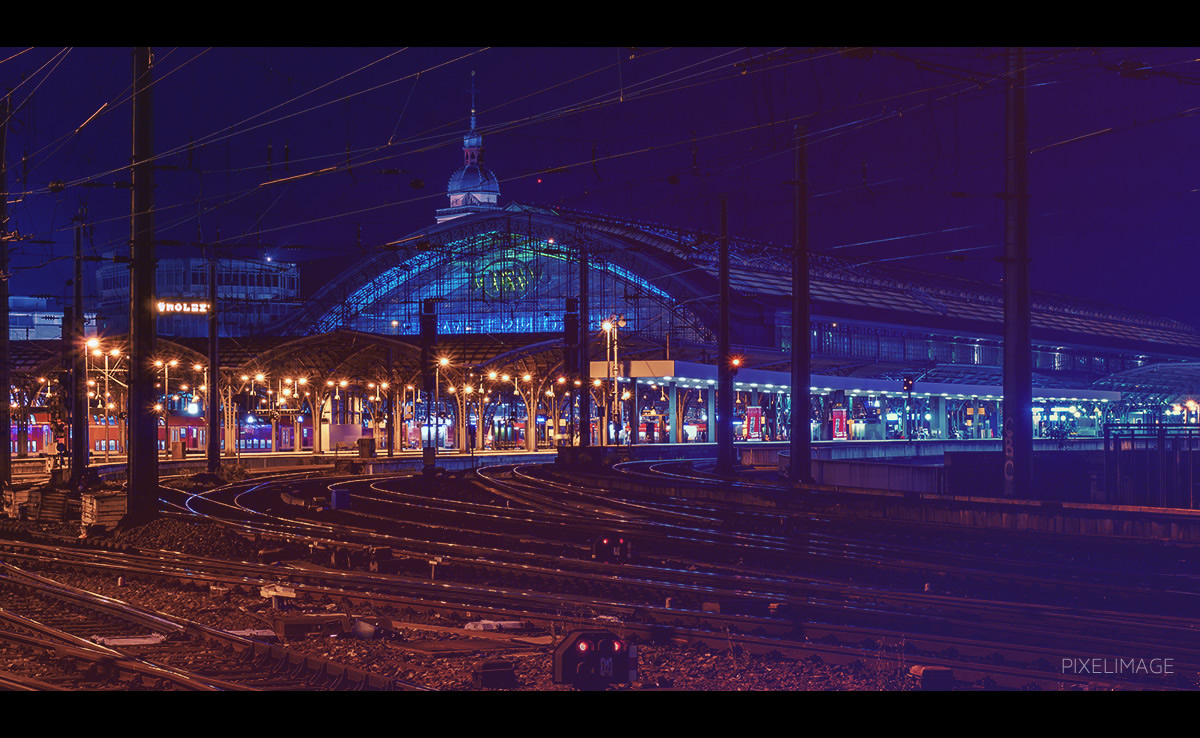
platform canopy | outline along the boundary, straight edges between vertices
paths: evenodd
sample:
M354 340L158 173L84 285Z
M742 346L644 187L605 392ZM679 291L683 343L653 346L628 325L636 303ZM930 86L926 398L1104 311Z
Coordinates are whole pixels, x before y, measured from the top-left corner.
M1140 367L1111 375L1095 383L1095 388L1119 391L1127 402L1163 404L1186 404L1189 400L1200 403L1200 362L1163 362Z

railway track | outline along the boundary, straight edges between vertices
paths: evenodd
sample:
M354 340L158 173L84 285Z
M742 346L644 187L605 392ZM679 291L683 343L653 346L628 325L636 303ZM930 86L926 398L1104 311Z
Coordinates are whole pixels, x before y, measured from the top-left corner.
M862 625L809 622L802 624L772 618L667 608L622 608L614 603L604 610L612 614L592 623L593 627L616 627L625 637L635 636L648 643L704 644L714 648L734 648L744 653L777 654L796 659L820 659L830 663L887 662L895 666L916 663L950 668L967 684L991 684L998 687L1056 689L1104 684L1129 688L1161 688L1170 684L1162 679L1103 680L1095 678L1067 678L1053 672L1057 652L1041 647L998 643L948 633L940 635ZM492 587L491 608L477 602L454 606L459 588L445 583L435 588L436 595L409 597L387 594L386 578L333 572L281 572L258 566L274 578L254 579L246 576L249 564L232 573L181 557L172 569L163 567L162 556L140 556L106 551L108 571L133 571L151 561L155 576L175 582L190 578L196 586L219 582L257 586L283 578L301 595L320 602L331 598L375 610L410 611L423 604L431 612L464 614L503 620L521 619L547 627L581 617L587 603L559 596L554 606L521 609L516 599L504 608L506 592ZM1105 644L1093 639L1088 648L1103 648ZM1174 668L1189 668L1178 657Z
M488 470L483 487L457 486L452 491L404 487L413 481L397 477L259 480L188 500L181 508L236 518L244 534L302 542L310 551L348 547L386 549L395 557L375 571L289 570L289 584L336 591L351 601L409 610L421 603L474 617L518 618L553 628L565 621L597 616L648 642L704 642L756 653L782 653L794 658L874 660L944 666L974 684L1051 689L1102 683L1123 688L1169 688L1186 684L1200 666L1194 620L1155 612L1118 610L909 591L873 581L867 571L895 577L898 548L861 540L821 542L809 531L797 542L798 524L768 523L779 533L739 532L719 505L678 505L643 499L617 499L607 490L589 487L586 478L544 479L532 470ZM1060 664L1085 656L1171 660L1173 675L1122 674L1117 678L1068 678ZM615 564L590 560L589 535L615 527L635 532L640 552L636 560ZM304 493L298 487L346 489L352 502L348 511L279 505L282 491ZM1014 574L987 569L983 559L970 562L977 581L1014 581ZM1135 598L1135 593L1086 581L1093 597ZM1021 591L1062 589L1067 579L1048 575ZM946 562L906 562L912 582ZM909 546L909 559L933 554ZM440 557L434 582L429 565L430 557ZM822 562L832 577L812 576ZM1175 596L1188 603L1195 592L1181 590ZM797 562L804 562L810 576L797 576Z
M5 678L14 688L92 690L272 691L416 690L421 688L314 657L299 655L285 648L163 614L148 612L132 605L69 586L7 564L0 564L0 586L4 593L0 635L8 666Z
M968 609L962 599L866 588L780 575L743 566L714 566L709 559L703 571L624 565L617 570L603 567L588 569L585 562L557 562L552 566L529 555L516 566L483 561L475 550L471 560L445 562L444 577L479 577L514 588L600 594L605 601L624 604L624 614L634 613L638 619L658 622L697 623L697 618L683 612L713 605L744 612L762 612L772 604L792 618L762 618L749 622L721 619L711 614L700 617L706 627L727 631L786 631L801 612L808 626L841 622L888 634L880 640L914 638L933 622L940 631L959 634L959 642L935 650L978 650L965 642L984 627L1012 630L1008 621L1021 617L1043 617L1048 608L1040 607L1037 615L1019 613L1019 606L1008 603L973 601ZM1093 653L1099 648L1113 649L1114 638L1105 642L1070 640L1075 627L1068 624L1055 631L1031 629L1021 637L1035 644L1053 643L1058 650L1044 651L1030 661L1051 662L1068 647L1079 653ZM559 515L565 503L539 506L532 479L524 474L517 490L505 497L512 500L518 490L525 506L539 508L542 514ZM1141 637L1144 642L1170 643L1181 635L1176 622L1162 622L1167 634L1153 638L1144 632ZM647 602L675 599L673 611L657 612ZM582 510L595 511L612 501L584 498ZM721 533L745 550L748 535ZM779 539L770 539L770 557L783 557ZM1102 627L1098 621L1115 616L1090 614L1092 628ZM1110 633L1129 626L1118 621L1107 626ZM626 523L633 523L624 506L617 513ZM461 527L462 522L441 521L440 528ZM1047 580L1041 584L1047 588L1062 586L1060 580ZM691 522L715 518L688 513ZM546 485L542 495L557 491L560 486ZM649 507L641 505L641 523L649 514ZM992 654L1002 651L994 642L987 646ZM489 569L484 575L469 573L481 567ZM712 549L717 547L711 538L703 542ZM678 530L667 540L679 542ZM704 561L702 557L686 556L685 560ZM490 484L503 483L494 474ZM505 525L513 525L513 518L506 517ZM482 552L495 556L497 551Z

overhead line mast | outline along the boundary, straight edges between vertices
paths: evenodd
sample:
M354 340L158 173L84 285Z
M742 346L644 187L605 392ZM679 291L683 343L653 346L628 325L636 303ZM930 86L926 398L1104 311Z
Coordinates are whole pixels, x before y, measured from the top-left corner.
M130 319L129 419L128 504L126 522L136 524L147 522L157 516L159 476L158 461L158 417L153 408L155 398L153 361L156 349L155 276L156 264L154 254L153 139L151 102L152 60L150 47L137 47L134 51L134 86L132 132L132 200L131 204Z
M10 110L10 99L6 95L0 102L0 301L3 305L3 310L0 314L0 384L5 394L0 400L0 426L11 428L10 396L11 386L11 371L9 329L9 283L7 198L6 179L6 139ZM11 444L7 438L0 452L0 487L11 486Z
M1009 51L1006 117L1006 184L1005 217L1003 382L1004 388L1003 451L1003 488L1005 496L1029 498L1033 495L1032 442L1032 373L1030 267L1028 235L1028 148L1026 126L1024 56L1021 48Z

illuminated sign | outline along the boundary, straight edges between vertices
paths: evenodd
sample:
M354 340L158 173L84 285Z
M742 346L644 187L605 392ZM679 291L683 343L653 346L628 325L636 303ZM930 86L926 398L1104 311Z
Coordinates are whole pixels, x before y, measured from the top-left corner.
M158 313L180 313L203 314L210 312L210 304L206 302L189 302L166 300L159 300L156 304Z
M486 299L519 299L527 296L533 283L539 279L538 271L535 265L513 259L498 259L485 266L480 274L474 275L474 285Z

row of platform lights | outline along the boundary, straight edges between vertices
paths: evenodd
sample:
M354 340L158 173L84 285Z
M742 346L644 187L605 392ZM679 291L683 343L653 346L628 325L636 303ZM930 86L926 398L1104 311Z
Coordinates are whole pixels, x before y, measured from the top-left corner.
M93 338L86 343L93 358L105 358L104 376L107 383L116 365L109 366L109 358L115 358L118 362L124 357L118 348L106 352L101 350L99 341ZM298 387L307 384L307 379L292 380L291 378L283 380L280 393L283 398L288 398L293 394L300 395ZM716 384L715 380L697 381L663 376L662 383L668 383L675 379L681 387L704 388ZM164 396L169 396L169 370L179 364L177 358L167 361L155 360L155 366L164 371ZM615 316L602 324L602 329L609 333L612 343L616 342L618 326L624 325L623 316ZM853 396L863 395L902 396L907 393L900 391L879 390L873 391L852 389L847 392ZM958 393L952 395L947 393L939 396L991 400L1003 399L995 395L969 395ZM772 383L761 383L762 388L776 394L783 394L789 389L789 385L776 385ZM1183 413L1184 406L1177 404L1163 411L1168 415L1179 415ZM329 380L325 383L331 388L346 388L350 381L342 379L337 382ZM760 383L752 382L734 382L735 386L741 388L760 389ZM509 381L509 375L499 375L494 371L488 375L491 380ZM1197 411L1196 401L1190 400L1185 404L1189 413ZM810 387L811 391L833 392L833 387ZM107 410L113 409L111 394L106 388ZM449 359L442 357L439 361L439 369L449 366ZM1065 409L1055 408L1051 411L1067 410L1079 418L1080 414L1076 409L1070 408ZM1042 398L1047 401L1056 401L1066 402L1073 398ZM198 414L196 403L191 403L188 410L192 414ZM464 393L470 394L474 393L474 388L464 383ZM265 382L265 375L260 373L254 376L254 381ZM192 369L198 372L206 370L201 364L195 364ZM627 390L620 395L622 400L628 400L631 393ZM628 382L631 378L621 377L614 377L617 382ZM933 392L913 393L925 397L933 397ZM241 375L242 382L250 381L250 375ZM89 390L89 399L96 396L97 390ZM207 388L207 377L206 383L197 389L203 393ZM283 399L277 401L279 406L286 406L287 400ZM154 409L160 413L163 409L161 404L156 404ZM566 383L566 378L560 377L557 384L561 385ZM388 389L388 383L380 383L379 389ZM96 381L88 379L88 385L95 388ZM378 388L373 396L376 401L380 400ZM546 394L551 397L554 393L553 389L547 389ZM527 382L531 381L531 375L526 374L523 378ZM598 387L602 382L597 378L593 383ZM613 359L615 360L616 347L612 346ZM514 390L521 391L514 379ZM369 383L368 388L376 389L375 383ZM260 401L269 405L269 397ZM741 360L734 359L735 369ZM455 391L455 387L451 386L449 390L452 395ZM1100 402L1108 402L1108 398L1100 398ZM187 385L183 384L180 389L187 390ZM614 384L614 402L616 399L616 388ZM296 390L292 388L293 380L297 386ZM275 392L268 388L268 396ZM407 385L407 390L413 390L412 385ZM1040 412L1040 408L1035 408L1034 413ZM1200 423L1200 413L1196 420Z
M104 375L107 379L117 368L117 364L109 365L110 356L118 361L126 357L116 348L106 352L101 350L97 339L90 339L88 344L92 357L105 359ZM675 380L678 386L686 388L706 388L716 384L716 380L691 380L664 375L660 383L667 384ZM300 390L292 387L302 387L309 381L305 378L296 379L286 378L281 383L280 395L284 398L300 394ZM164 397L169 393L169 371L180 363L177 359L157 360L153 364L164 372ZM859 390L851 389L846 392L853 396L863 395L904 396L906 392L883 390ZM989 400L998 400L1003 398L993 394L982 395L952 394L947 393L941 396L965 399L969 398ZM790 385L776 385L772 383L761 383L761 387L780 395L788 391ZM347 379L337 380L327 380L326 385L332 389L346 388L350 383ZM266 382L265 374L259 373L255 375L241 375L242 382ZM487 374L490 381L510 382L510 375L493 372ZM1181 415L1184 405L1175 404L1169 409L1165 410L1164 414ZM760 389L760 383L734 382L735 386L741 388ZM390 386L385 382L377 385L371 381L367 388L386 390ZM1197 403L1190 399L1185 405L1189 412L1197 411ZM834 388L811 386L810 391L834 392ZM1051 397L1042 400L1068 402L1075 398ZM450 360L442 357L439 361L439 369L449 367ZM475 390L471 385L463 384L464 391L470 395ZM205 371L205 367L197 363L192 367L195 372ZM630 377L616 377L617 382L630 382ZM932 397L933 393L911 393L917 396ZM526 382L531 382L532 376L525 373L522 378ZM567 382L566 378L559 376L557 384L561 385ZM206 392L206 384L195 388L200 392ZM89 389L89 398L94 398L97 392ZM95 380L88 379L89 388L96 385ZM656 384L660 381L656 378L644 378ZM621 399L628 399L630 393L626 390ZM278 400L279 405L286 405L287 399ZM186 392L189 386L183 383L180 388ZM593 384L598 386L602 383L598 377ZM452 394L456 388L452 384L448 389ZM275 394L274 390L267 388L268 395ZM406 390L413 391L413 386L409 383ZM377 390L373 399L381 399ZM1100 398L1099 402L1108 402L1108 398ZM547 390L546 395L552 395L554 390ZM39 378L39 382L46 383L45 378ZM267 403L270 398L263 398L262 402ZM156 406L156 410L162 410L161 406ZM110 393L106 393L106 397L111 397ZM172 398L178 400L178 394ZM310 394L305 390L305 397Z

